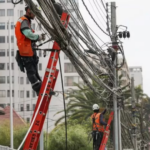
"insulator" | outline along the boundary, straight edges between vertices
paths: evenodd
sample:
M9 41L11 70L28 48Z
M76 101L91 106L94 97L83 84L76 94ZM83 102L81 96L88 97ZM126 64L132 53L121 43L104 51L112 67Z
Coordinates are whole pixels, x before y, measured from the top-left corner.
M122 32L119 32L119 38L122 38Z
M123 38L126 38L127 36L126 31L124 31L123 34Z
M128 30L127 35L127 37L130 38L130 32Z

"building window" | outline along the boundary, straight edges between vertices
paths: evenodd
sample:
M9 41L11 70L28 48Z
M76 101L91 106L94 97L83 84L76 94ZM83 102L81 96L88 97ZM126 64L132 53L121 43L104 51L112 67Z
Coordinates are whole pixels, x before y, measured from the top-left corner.
M5 76L0 76L0 84L5 84Z
M7 81L8 85L10 82L10 78L11 77L7 76ZM12 76L12 83L14 83L14 76Z
M14 24L15 23L11 22L11 29L14 29ZM9 25L7 22L7 29L9 29L8 25Z
M5 30L5 22L0 22L0 30Z
M11 56L14 56L14 49L11 49ZM9 56L9 48L7 51L7 56Z
M11 63L11 69L14 70L14 63ZM9 70L9 63L7 63L7 70Z
M14 16L14 10L12 9L7 9L7 16Z
M20 84L24 84L24 78L22 77L20 77Z
M24 98L24 91L20 91L20 98Z
M30 96L30 91L26 91L26 97L29 98Z
M0 97L6 97L6 91L4 90L0 90Z
M39 51L39 57L42 57L42 51Z
M14 36L11 36L11 43L14 43ZM7 43L9 43L9 37L7 35Z
M26 84L29 84L29 80L27 76L26 79Z
M0 57L4 57L5 55L5 49L0 49Z
M5 108L6 106L6 104L0 104L0 107Z
M42 65L43 64L39 63L39 70L42 70Z
M20 104L20 111L24 111L24 104Z
M79 83L79 76L66 76L65 79L65 86L74 86L74 83Z
M5 3L5 0L0 0L0 3Z
M26 104L26 110L29 111L30 111L30 104Z
M5 16L5 9L0 9L0 16Z
M74 67L71 63L65 63L64 68L64 72L67 73L71 73L76 72L75 68Z
M23 10L20 10L20 17L24 16L23 15Z
M0 63L0 70L5 70L5 63Z
M32 29L35 30L35 23L32 23L31 26Z
M32 111L36 110L35 109L35 104L33 104L33 110Z
M0 36L0 43L5 43L5 36Z
M27 123L30 123L30 118L27 118Z
M33 98L37 96L36 95L35 91L32 91L32 96Z
M7 90L7 97L10 97L10 90ZM14 90L12 90L12 97L14 97Z

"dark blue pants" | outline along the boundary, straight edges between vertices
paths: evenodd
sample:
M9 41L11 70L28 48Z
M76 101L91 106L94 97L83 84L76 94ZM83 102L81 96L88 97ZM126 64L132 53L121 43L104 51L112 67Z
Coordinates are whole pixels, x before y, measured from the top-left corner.
M22 57L22 59L24 66L26 70L27 76L29 80L32 85L32 88L36 93L38 96L41 87L42 81L41 83L41 79L39 75L37 66L38 62L39 61L35 59L37 58L31 57Z
M93 150L99 150L99 148L101 144L103 137L103 132L95 131L93 131Z

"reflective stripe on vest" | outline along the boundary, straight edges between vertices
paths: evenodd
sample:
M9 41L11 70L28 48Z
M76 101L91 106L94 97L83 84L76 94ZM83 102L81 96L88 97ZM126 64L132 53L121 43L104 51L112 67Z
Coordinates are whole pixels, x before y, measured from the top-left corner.
M17 45L19 50L20 55L23 56L33 56L33 52L31 44L31 40L25 37L21 32L21 24L24 20L28 20L27 18L23 16L24 17L19 18L19 19L16 24L15 29L15 33L17 41ZM30 23L29 26L30 28ZM33 30L32 32L34 32Z
M91 117L91 118L95 118L95 123L93 123L93 131L97 131L97 130L101 132L104 132L104 126L100 124L100 117L101 113L94 113Z

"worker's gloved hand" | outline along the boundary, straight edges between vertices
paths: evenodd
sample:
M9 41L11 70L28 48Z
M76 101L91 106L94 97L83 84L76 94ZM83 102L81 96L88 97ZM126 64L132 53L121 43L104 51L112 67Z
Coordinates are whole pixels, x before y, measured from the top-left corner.
M101 113L104 114L107 112L107 109L106 109Z
M44 40L43 41L46 39L46 35L42 33L43 34L39 35L38 41Z

